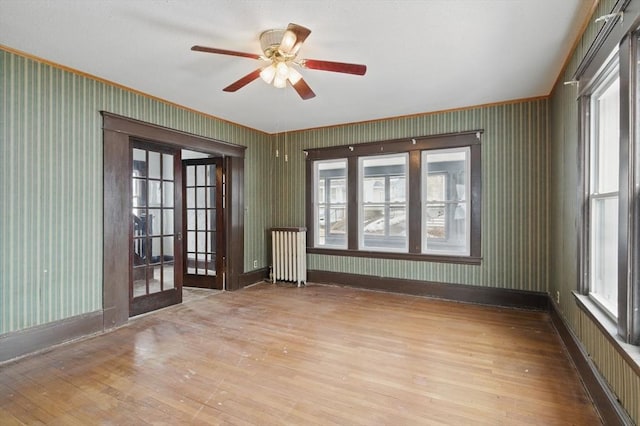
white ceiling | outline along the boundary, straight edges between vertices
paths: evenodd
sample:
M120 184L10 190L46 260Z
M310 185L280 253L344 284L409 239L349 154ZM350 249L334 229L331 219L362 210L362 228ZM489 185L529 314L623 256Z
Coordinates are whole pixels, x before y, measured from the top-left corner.
M422 113L548 95L595 0L206 0L0 0L0 44L226 120L270 133ZM258 79L233 94L221 89L263 64L258 60L190 51L194 44L261 54L258 37L264 29L285 27L292 21L313 30L300 51L299 57L365 64L369 67L364 77L306 69L301 72L317 96L303 102L292 88L277 89Z

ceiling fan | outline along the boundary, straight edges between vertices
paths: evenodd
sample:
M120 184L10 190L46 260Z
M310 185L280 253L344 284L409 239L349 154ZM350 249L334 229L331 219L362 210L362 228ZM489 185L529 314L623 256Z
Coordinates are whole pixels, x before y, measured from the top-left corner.
M286 29L272 29L264 31L260 35L261 47L263 51L262 55L195 45L190 50L219 54L242 57L266 61L266 66L261 67L241 78L222 90L228 92L234 92L260 77L268 84L272 84L278 88L285 88L288 81L302 99L306 100L315 97L315 94L294 66L311 69L358 75L363 75L367 72L365 65L311 59L298 59L297 55L300 47L312 31L298 24L290 23Z

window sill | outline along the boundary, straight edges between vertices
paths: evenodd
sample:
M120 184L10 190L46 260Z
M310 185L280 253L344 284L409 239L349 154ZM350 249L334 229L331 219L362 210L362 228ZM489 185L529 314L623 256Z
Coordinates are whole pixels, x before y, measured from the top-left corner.
M602 332L615 349L625 360L630 366L636 374L640 376L640 347L626 343L622 339L617 332L617 324L594 302L587 296L573 292L578 307L587 314L590 318Z
M344 249L332 249L308 247L307 252L311 254L317 254L352 257L362 257L384 259L390 259L418 261L442 263L448 263L472 265L481 265L482 257L462 256L440 255L431 255L416 253L383 252L375 251L352 250Z

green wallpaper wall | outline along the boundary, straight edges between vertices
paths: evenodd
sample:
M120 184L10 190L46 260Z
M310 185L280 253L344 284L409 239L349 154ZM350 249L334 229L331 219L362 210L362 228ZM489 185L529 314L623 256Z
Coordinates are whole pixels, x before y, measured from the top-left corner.
M304 224L304 176L305 164L303 149L362 143L373 141L483 129L482 144L483 201L482 214L482 266L459 265L414 261L387 260L318 255L309 255L310 269L439 282L547 292L547 260L548 122L548 100L542 99L442 113L424 115L278 135L276 143L281 156L273 159L278 165L274 174L274 186L279 202L273 213L276 226L296 226ZM285 163L283 152L289 156Z
M562 82L571 80L574 72L596 36L601 24L594 24L595 18L611 12L616 0L601 0L588 27L578 43L552 94L550 105L550 126L551 130L550 145L550 234L549 291L553 296L559 291L560 297L559 308L597 366L636 424L640 423L640 378L619 354L615 350L596 326L577 306L572 295L577 289L578 280L577 271L577 236L579 231L576 222L579 212L577 188L579 177L577 161L578 155L578 109L575 86L565 86Z
M483 266L452 265L422 262L386 261L310 255L310 268L394 277L540 291L546 291L546 228L547 100L540 100L315 130L271 136L208 117L2 50L0 50L0 84L2 145L0 195L0 309L0 334L101 309L102 209L102 141L100 109L169 127L246 146L245 272L253 269L254 259L260 268L268 266L267 230L272 226L299 225L304 223L304 148L357 143L396 138L483 129ZM263 185L265 176L272 176L272 185Z
M103 110L192 133L247 146L245 165L246 212L251 217L245 221L245 270L251 270L255 258L262 267L268 265L264 230L270 222L270 210L266 208L272 198L270 188L260 184L268 172L264 160L270 151L271 136L167 104L108 84L0 50L0 334L102 309L102 119L99 111Z
M102 305L102 141L100 109L164 126L247 146L245 168L245 271L252 270L255 259L260 267L268 266L267 230L273 226L304 225L304 149L479 129L484 129L483 150L482 266L474 266L315 255L308 257L311 269L494 287L560 293L560 309L634 420L640 423L640 380L589 319L578 310L570 294L576 287L577 151L577 113L574 87L562 85L571 75L597 33L598 25L588 26L549 100L545 99L289 133L271 136L185 110L132 92L4 51L0 49L0 334L6 333L100 309ZM601 0L595 15L606 14L616 0ZM271 176L270 185L263 184Z

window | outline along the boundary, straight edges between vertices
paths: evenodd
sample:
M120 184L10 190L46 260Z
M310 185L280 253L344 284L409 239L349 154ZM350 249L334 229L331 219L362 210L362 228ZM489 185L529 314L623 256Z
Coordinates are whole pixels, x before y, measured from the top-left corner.
M360 206L359 210L360 226L359 234L360 248L373 250L402 251L406 252L408 243L407 236L407 167L408 157L406 153L402 155L359 157Z
M423 237L423 253L439 253L469 256L469 247L470 223L467 217L469 194L468 172L470 151L468 147L454 149L426 151L422 152L423 175L422 179L423 203L423 221L425 231Z
M319 247L325 247L346 248L346 205L347 195L346 178L347 164L346 160L319 161L315 164L314 173L314 182L316 199L314 204L318 207L314 210L315 237L315 245Z
M612 11L613 18L606 22L578 67L574 77L579 83L581 146L582 153L580 165L583 172L580 191L582 210L579 239L579 262L578 303L606 330L613 329L613 323L622 342L640 345L640 242L640 194L637 189L640 185L640 136L638 129L640 107L639 44L640 0L617 2Z
M480 132L436 136L307 150L307 178L310 183L307 193L308 252L385 258L410 259L476 264L480 263L480 216L481 198Z
M589 175L589 217L588 221L589 243L589 269L588 287L589 295L612 317L617 318L618 274L618 211L620 123L620 84L618 62L614 59L606 68L590 97L590 118Z

